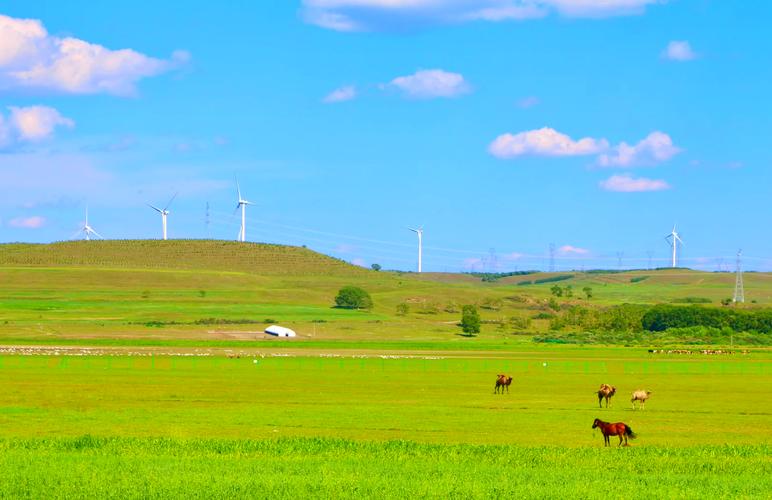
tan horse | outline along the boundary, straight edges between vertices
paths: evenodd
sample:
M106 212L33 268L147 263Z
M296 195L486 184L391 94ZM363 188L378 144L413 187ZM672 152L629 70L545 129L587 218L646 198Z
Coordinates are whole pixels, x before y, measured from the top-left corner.
M605 397L606 403L606 409L609 405L610 398L614 396L616 391L615 387L606 384L602 384L597 392L599 405L602 409L602 401Z
M505 387L508 394L509 390L509 387L513 379L510 375L510 378L503 374L498 374L496 382L494 392L495 394L499 392L500 388L503 395Z

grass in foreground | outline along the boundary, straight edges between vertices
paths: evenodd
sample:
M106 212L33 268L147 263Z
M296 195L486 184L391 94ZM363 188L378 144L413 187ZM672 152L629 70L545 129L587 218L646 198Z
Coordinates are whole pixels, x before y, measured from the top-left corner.
M401 441L378 443L328 439L239 440L102 438L87 437L0 441L0 497L27 498L158 498L195 497L226 498L359 498L363 497L392 498L546 498L764 498L772 488L772 450L768 445L744 446L699 446L684 448L575 448L451 445L432 445Z

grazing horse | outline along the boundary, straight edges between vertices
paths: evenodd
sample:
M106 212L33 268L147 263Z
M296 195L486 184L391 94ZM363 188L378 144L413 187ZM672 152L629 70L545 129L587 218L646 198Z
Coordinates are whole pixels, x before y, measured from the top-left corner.
M498 374L495 386L494 393L498 393L500 388L503 395L505 387L508 393L510 385L513 379L510 375L510 378L503 374Z
M606 408L610 407L609 406L609 402L610 398L614 396L616 391L615 387L605 384L601 384L600 388L597 392L598 399L599 405L602 409L602 401L605 397L606 403Z
M631 402L635 411L636 407L635 401L639 401L641 408L643 411L645 408L645 404L646 400L650 398L651 391L643 390L636 390L632 395Z
M610 446L610 436L619 436L619 442L618 446L622 446L622 442L624 438L624 446L628 446L628 437L634 440L637 436L627 424L621 422L615 423L608 423L596 418L592 426L593 429L600 428L604 438L604 446Z

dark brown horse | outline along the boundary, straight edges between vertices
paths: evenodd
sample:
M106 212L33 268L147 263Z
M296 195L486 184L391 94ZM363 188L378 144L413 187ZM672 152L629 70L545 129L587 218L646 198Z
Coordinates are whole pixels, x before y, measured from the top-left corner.
M510 378L503 374L498 374L495 386L494 393L498 393L500 388L503 395L505 387L508 394L509 387L513 379L510 375Z
M615 423L608 423L596 418L592 426L593 429L600 428L604 438L604 446L610 446L610 436L619 436L619 442L618 446L622 446L622 442L624 438L624 445L628 447L628 437L634 440L637 436L627 424L621 422Z

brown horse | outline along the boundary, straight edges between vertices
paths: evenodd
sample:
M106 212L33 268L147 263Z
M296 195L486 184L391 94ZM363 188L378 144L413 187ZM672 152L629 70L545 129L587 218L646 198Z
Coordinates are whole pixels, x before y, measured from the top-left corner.
M609 405L610 398L614 396L616 391L615 387L605 384L601 384L600 388L597 392L599 407L602 407L602 401L605 397L606 403L606 409Z
M500 388L503 395L505 387L508 393L510 385L513 379L510 375L510 378L503 374L498 374L495 386L494 393L498 393Z
M628 437L634 440L637 436L627 424L621 422L615 423L608 423L596 418L592 426L593 429L600 428L604 438L604 446L610 446L610 436L619 436L619 442L618 446L622 446L622 442L624 438L624 446L628 446Z

